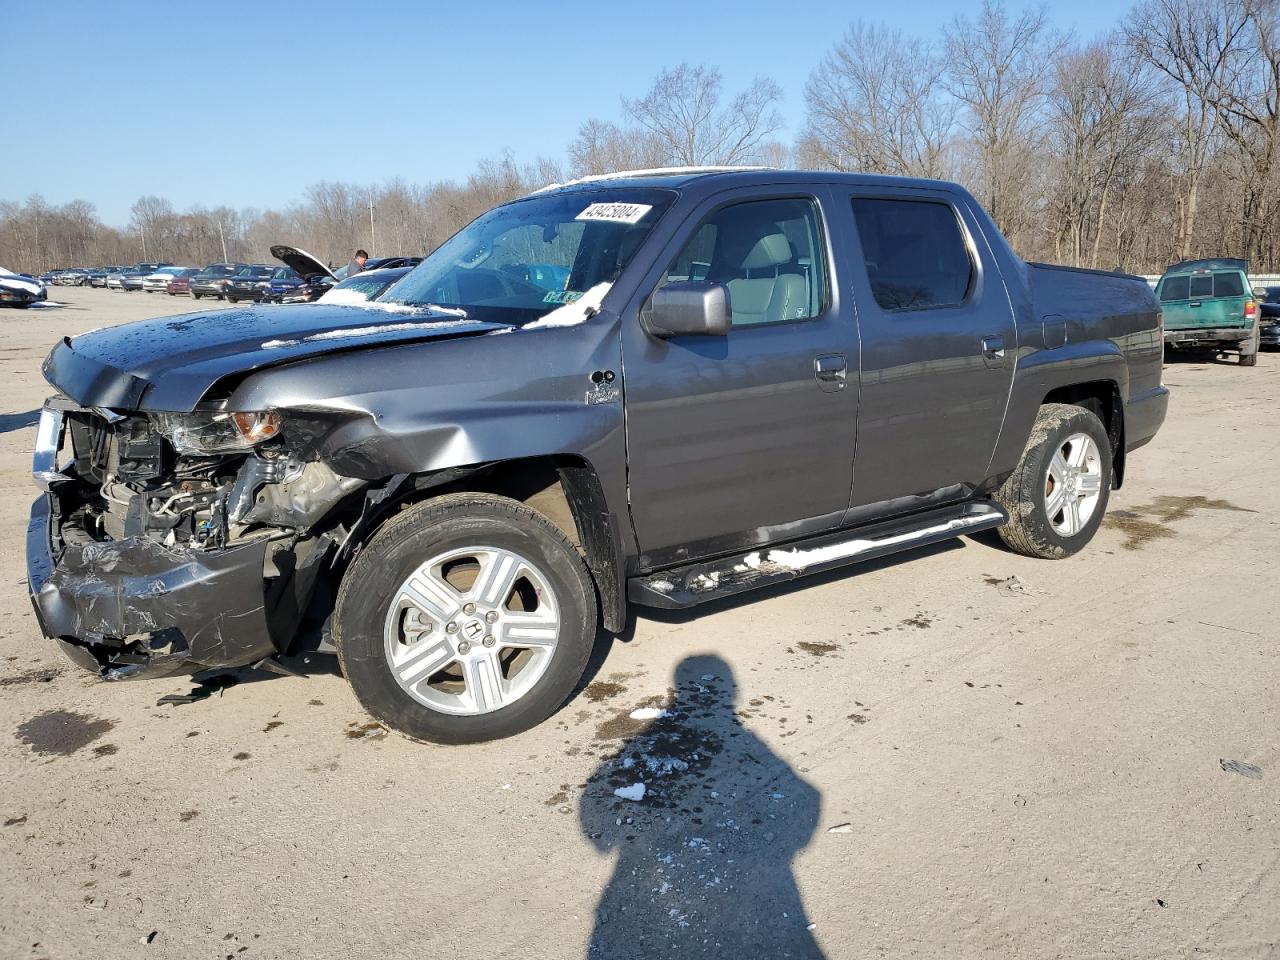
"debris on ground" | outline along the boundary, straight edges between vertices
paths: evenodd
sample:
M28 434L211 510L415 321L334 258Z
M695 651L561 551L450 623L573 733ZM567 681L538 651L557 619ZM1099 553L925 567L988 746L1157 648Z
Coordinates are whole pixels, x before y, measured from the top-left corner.
M215 693L221 694L224 690L235 685L240 681L234 674L219 674L198 681L188 694L169 694L162 697L157 701L157 706L166 705L182 705L192 703L209 698Z
M1003 579L991 576L984 576L985 582L995 587L1002 595L1011 597L1022 596L1033 596L1035 591L1027 582L1015 574Z
M670 716L669 712L665 709L657 707L643 707L632 711L629 715L631 719L640 720L653 720L666 718Z
M621 799L638 802L643 800L646 792L646 785L640 781L629 786L616 788L612 793Z
M852 833L852 827L850 823L846 822L829 827L826 832L830 834L847 834Z
M1219 759L1220 766L1223 771L1237 773L1251 779L1262 779L1263 773L1262 769L1258 766L1247 762L1235 760Z

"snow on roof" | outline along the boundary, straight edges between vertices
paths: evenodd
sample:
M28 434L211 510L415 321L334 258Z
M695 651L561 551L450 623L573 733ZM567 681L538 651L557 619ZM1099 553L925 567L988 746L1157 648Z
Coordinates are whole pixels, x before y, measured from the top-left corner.
M617 171L603 174L589 175L570 180L564 183L553 183L533 192L539 193L581 184L617 179L665 176L696 175L719 173L768 170L773 168L762 166L735 165L724 166L676 166Z

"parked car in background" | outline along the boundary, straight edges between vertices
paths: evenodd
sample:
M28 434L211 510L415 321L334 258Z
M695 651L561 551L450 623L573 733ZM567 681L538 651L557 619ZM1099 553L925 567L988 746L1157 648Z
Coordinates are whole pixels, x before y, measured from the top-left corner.
M269 279L268 286L262 298L263 302L282 302L283 296L305 285L305 280L295 271L288 266L274 268Z
M61 272L58 281L59 285L70 286L82 286L87 284L89 271L84 268L71 268Z
M159 292L166 292L170 281L179 274L185 271L195 272L196 268L168 266L147 275L143 280L142 288L146 293Z
M123 279L125 272L130 268L121 266L110 269L108 272L104 286L108 289L123 289Z
M1133 452L1154 438L1166 415L1159 305L1142 277L1023 262L967 190L937 181L806 172L678 170L559 186L495 208L468 224L368 309L318 304L145 321L58 340L42 368L55 393L42 411L34 469L40 488L27 533L28 587L42 632L81 668L112 680L260 663L311 642L336 654L358 702L380 722L417 739L462 743L512 735L547 718L571 695L587 667L600 626L616 634L628 622L628 604L681 609L994 528L1013 551L1050 561L1077 554L1101 528L1111 491L1136 469ZM569 267L560 290L525 280L547 266ZM1077 620L1092 620L1083 590Z
M0 266L0 305L23 308L47 299L46 285L39 279L30 275L15 273Z
M166 291L170 296L185 295L190 295L190 286L191 278L199 272L199 268L181 268L166 284Z
M126 268L122 275L121 284L122 289L129 292L143 289L143 282L145 278L163 268L174 265L162 262L143 262L130 267Z
M265 295L274 268L268 265L250 265L242 268L228 280L224 288L224 295L229 302L258 301Z
M46 285L52 285L60 271L56 269L46 271L38 276L37 279L42 283Z
M364 271L342 281L320 296L317 302L323 304L363 305L381 295L393 284L409 273L414 268L407 266L393 268Z
M299 248L287 245L275 245L270 248L272 255L283 263L302 279L301 283L289 289L282 290L277 294L273 292L272 297L276 302L287 303L303 303L316 301L339 281L333 272L316 257Z
M1260 291L1254 291L1258 294L1260 316L1259 325L1259 346L1267 348L1280 348L1280 286L1269 286Z
M1182 262L1169 266L1157 285L1155 292L1163 313L1164 340L1166 347L1174 351L1208 350L1217 353L1236 352L1241 366L1256 366L1260 338L1258 306L1248 282L1248 261L1234 258L1218 258Z
M115 268L94 268L89 271L88 276L88 285L92 287L105 287L108 270Z
M366 261L363 272L378 269L386 269L404 266L415 266L422 261L423 257L407 256L370 258ZM348 278L351 264L349 263L333 273L336 279L340 281Z
M247 265L239 263L214 263L206 266L191 277L190 292L193 299L198 300L204 297L214 297L220 300L225 299L225 287L230 278Z

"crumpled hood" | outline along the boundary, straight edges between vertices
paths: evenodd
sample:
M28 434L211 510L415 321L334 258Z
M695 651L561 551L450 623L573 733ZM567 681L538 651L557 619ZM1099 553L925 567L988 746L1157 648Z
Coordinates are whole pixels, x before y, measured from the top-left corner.
M44 377L72 400L86 406L179 411L190 411L217 381L228 376L328 353L406 342L480 334L509 327L420 310L302 304L191 313L96 330L58 343L43 364Z

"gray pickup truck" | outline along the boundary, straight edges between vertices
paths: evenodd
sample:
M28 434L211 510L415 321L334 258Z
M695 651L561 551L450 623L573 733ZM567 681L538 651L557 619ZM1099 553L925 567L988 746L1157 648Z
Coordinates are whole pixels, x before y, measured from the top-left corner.
M993 527L1014 551L1046 559L1070 556L1093 538L1131 451L1152 439L1166 414L1160 311L1139 277L1023 263L970 195L951 183L866 176L731 169L681 169L593 178L547 189L481 215L369 306L254 307L147 321L62 340L43 369L56 391L40 417L33 474L41 487L28 532L29 587L41 628L74 662L111 680L253 664L286 670L277 657L306 648L335 652L359 700L377 720L416 739L463 743L514 734L553 714L579 684L599 629L623 630L630 604L680 608Z

